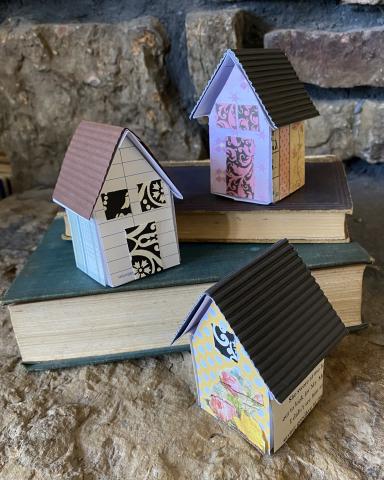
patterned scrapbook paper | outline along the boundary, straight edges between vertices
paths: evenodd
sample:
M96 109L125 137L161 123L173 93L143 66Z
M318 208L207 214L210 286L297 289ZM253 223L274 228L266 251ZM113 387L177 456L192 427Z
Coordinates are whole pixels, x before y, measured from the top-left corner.
M280 174L279 178L280 186L280 200L286 196L290 193L290 131L289 126L285 126L279 129L280 146L279 155Z
M279 152L280 148L279 143L279 129L272 131L272 137L271 141L272 147L272 168L273 190L273 201L275 202L279 200L280 189L279 184L280 186L280 161Z
M215 103L216 113L216 125L221 128L228 128L232 129L232 128L236 129L236 109L235 104L231 103Z
M248 198L252 199L254 196L254 164L255 144L253 139L247 139L239 137L229 136L226 140L226 194L242 198Z
M143 183L138 183L138 188L139 200L142 213L143 212L162 207L166 204L165 192L164 187L162 180L158 179L159 180L150 181Z
M197 380L199 401L202 408L220 420L237 429L254 445L264 453L270 450L270 434L269 391L247 354L223 315L214 302L199 323L192 340L192 350Z
M304 126L303 122L299 122L290 125L290 192L292 192L304 185L305 179L305 155L304 132Z
M157 230L155 222L149 222L149 223L128 228L125 230L128 247L131 257L132 265L136 279L141 278L162 271L163 267L158 240Z
M131 213L131 208L129 200L128 189L121 189L123 190L113 191L106 193L101 194L102 203L105 213L106 220L110 220L119 217L126 216Z
M238 105L238 124L240 130L253 131L259 131L259 117L257 105Z

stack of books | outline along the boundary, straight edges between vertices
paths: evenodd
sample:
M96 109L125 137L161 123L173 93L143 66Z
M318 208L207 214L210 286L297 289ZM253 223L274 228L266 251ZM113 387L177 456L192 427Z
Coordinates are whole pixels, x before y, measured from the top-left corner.
M186 316L198 296L222 277L244 266L273 242L283 237L294 243L299 254L308 266L345 325L351 329L361 328L361 303L363 276L366 265L373 261L361 246L349 239L345 217L352 212L352 203L342 163L330 158L330 161L306 162L306 186L276 204L265 206L233 201L210 193L208 164L203 161L180 165L171 163L164 169L184 194L184 201L176 201L175 206L182 263L161 273L114 288L102 286L76 268L71 242L62 239L70 239L70 231L65 231L64 218L56 218L38 247L2 301L8 306L23 360L27 367L35 370L101 362L189 349L189 345L182 339L171 347L170 343L179 324Z

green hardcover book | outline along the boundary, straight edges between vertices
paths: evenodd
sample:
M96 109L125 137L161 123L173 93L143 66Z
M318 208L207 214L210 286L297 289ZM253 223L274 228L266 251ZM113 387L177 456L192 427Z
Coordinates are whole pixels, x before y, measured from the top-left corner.
M245 265L266 248L268 244L187 243L180 245L182 264L150 277L115 288L103 287L76 268L71 242L61 240L64 224L62 218L54 220L40 244L3 298L3 303L8 306L23 362L34 370L95 363L189 349L185 339L170 347L174 332L192 307L197 296L222 277ZM363 272L366 264L371 262L371 258L361 246L354 242L341 244L297 244L296 248L315 276L318 282L347 327L361 325L361 299Z

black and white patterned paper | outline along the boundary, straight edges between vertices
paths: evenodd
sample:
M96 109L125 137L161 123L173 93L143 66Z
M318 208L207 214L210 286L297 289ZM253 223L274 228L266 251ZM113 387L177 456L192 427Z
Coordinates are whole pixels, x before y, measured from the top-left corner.
M139 200L142 212L145 212L154 209L163 207L166 203L165 192L163 183L159 178L158 180L150 181L138 184L138 188Z
M122 190L114 191L106 193L101 194L102 203L105 211L105 216L107 220L109 220L120 217L125 216L131 213L131 209L127 188Z
M149 223L132 227L126 229L126 237L131 257L132 265L136 279L145 277L153 274L162 271L163 267L158 240L156 224L155 222L149 222Z

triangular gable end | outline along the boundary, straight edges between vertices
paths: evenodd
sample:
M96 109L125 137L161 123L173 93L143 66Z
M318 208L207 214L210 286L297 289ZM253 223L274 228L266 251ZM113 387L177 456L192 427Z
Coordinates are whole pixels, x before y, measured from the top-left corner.
M228 49L224 54L218 65L191 113L189 118L197 118L209 115L217 98L225 84L232 70L236 66L239 68L264 112L272 129L275 130L277 127L270 116L260 97L253 86L239 60L232 50Z
M128 129L126 129L123 135L119 145L123 142L125 138L128 138L131 142L140 152L164 182L168 185L172 192L175 197L179 199L184 199L181 193L173 183L163 169L159 163L154 157L149 149L142 141L138 136Z
M136 135L127 128L82 121L74 133L64 159L63 163L53 194L53 201L64 208L68 209L87 220L91 218L92 214L114 157L125 138L128 138L168 186L176 198L183 199L182 195L153 156L150 151Z

